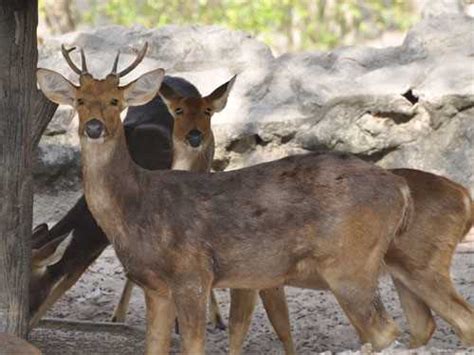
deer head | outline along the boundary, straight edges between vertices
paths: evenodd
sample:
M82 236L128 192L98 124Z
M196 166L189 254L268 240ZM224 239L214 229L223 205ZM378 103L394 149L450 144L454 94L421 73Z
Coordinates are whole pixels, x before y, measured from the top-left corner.
M59 73L46 69L37 69L37 80L42 91L50 100L58 104L70 105L77 110L79 118L79 136L93 142L102 143L113 140L121 126L120 114L126 107L142 105L149 101L156 96L164 76L164 69L157 69L144 74L134 81L123 87L119 86L120 78L131 72L143 59L147 50L146 43L135 59L127 68L119 72L117 70L120 52L118 52L111 71L103 80L95 79L88 71L84 52L81 48L81 68L76 66L68 54L76 48L67 49L62 45L62 53L72 70L79 75L79 87L73 84Z
M66 250L72 240L72 235L68 236L68 234L60 236L46 243L41 242L48 236L49 232L48 226L46 224L42 224L33 229L32 252L32 273L33 277L41 276L47 267L55 264L60 261Z
M170 86L163 82L159 94L167 106L170 113L174 118L175 122L173 130L173 142L185 142L190 148L200 149L205 141L206 142L212 134L211 129L211 118L213 114L224 109L231 89L235 81L236 75L231 80L217 88L210 95L203 97L183 97Z
M40 319L37 315L39 309L56 283L50 272L48 271L48 267L54 265L60 261L64 255L72 240L72 235L65 234L57 237L48 242L44 242L49 236L49 230L47 224L41 224L34 229L32 239L32 250L31 273L29 289L30 317ZM32 322L37 323L36 320Z

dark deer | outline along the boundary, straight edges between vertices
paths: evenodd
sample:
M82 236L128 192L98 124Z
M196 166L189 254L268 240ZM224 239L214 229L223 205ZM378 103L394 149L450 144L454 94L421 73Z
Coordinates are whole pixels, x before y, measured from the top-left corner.
M128 152L120 113L126 106L141 105L151 100L158 91L165 72L159 69L145 74L125 87L119 87L119 76L113 72L101 81L86 72L80 74L80 86L75 86L61 75L51 70L39 69L37 75L41 90L54 102L73 106L78 112L85 197L92 214L111 242L129 277L144 290L147 308L147 353L168 352L175 306L182 334L185 354L204 354L207 301L212 287L264 289L287 285L331 290L354 326L363 342L370 342L377 350L386 347L398 336L398 329L380 302L376 302L377 281L385 253L393 239L405 229L411 214L412 204L408 187L403 179L348 154L326 153L294 156L236 171L212 174L170 170L152 171L143 169L133 162ZM199 107L203 111L217 112L220 107L218 102L205 98L206 105Z

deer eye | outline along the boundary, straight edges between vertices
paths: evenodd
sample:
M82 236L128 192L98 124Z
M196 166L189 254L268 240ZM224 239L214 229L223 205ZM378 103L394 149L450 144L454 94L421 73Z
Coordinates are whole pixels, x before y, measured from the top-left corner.
M84 100L82 98L78 98L77 101L77 105L80 106L84 104Z
M175 114L179 115L183 113L184 110L181 108L176 108L175 110Z
M210 108L206 108L204 112L205 115L210 117L212 113L212 109Z
M117 106L119 102L118 99L113 98L112 100L111 98L110 105L115 106Z

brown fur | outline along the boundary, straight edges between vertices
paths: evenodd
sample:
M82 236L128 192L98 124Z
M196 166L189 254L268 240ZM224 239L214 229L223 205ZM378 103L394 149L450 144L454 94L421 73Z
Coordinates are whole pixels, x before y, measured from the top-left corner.
M392 275L406 315L412 336L411 346L416 347L426 344L430 338L435 328L435 323L431 313L431 309L453 326L458 336L468 345L474 345L474 308L461 297L455 290L450 275L450 269L455 248L471 228L473 219L470 207L472 203L469 193L465 188L443 177L421 171L408 169L395 169L390 172L405 178L410 188L415 208L414 219L407 231L394 240L388 250L385 260Z
M50 307L73 285L92 262L98 257L108 244L105 238L90 230L98 227L89 212L83 218L88 222L78 227L73 231L69 246L61 251L63 255L61 260L56 263L48 260L57 249L49 248L65 240L71 229L64 230L62 223L71 224L78 212L84 208L85 200L81 199L51 231L45 226L34 230L32 241L32 270L29 287L30 321L30 329L35 326ZM85 234L89 238L76 238L76 234ZM46 240L52 236L51 242Z
M13 335L4 333L0 333L0 353L7 355L18 355L22 354L35 355L42 355L41 351L31 344L24 340Z
M209 108L212 104L207 98L195 97L180 97L170 86L164 90L174 94L169 98L168 103L169 111L173 115L174 119L172 139L173 145L173 156L172 169L200 172L210 172L211 166L214 154L214 138L210 121L212 113L210 110L204 112L204 106ZM133 287L133 283L128 279L121 294L120 300L115 309L112 318L112 322L124 322ZM214 292L211 293L210 312L211 319L215 326L221 329L226 329L220 314L216 297ZM186 143L186 137L191 130L198 130L203 133L203 140L200 146L195 149ZM175 112L178 106L182 111L177 118Z
M208 111L204 113L201 107L213 107L212 103L208 100L197 97L191 100L183 98L170 87L165 90L161 89L162 95L167 95L166 101L170 112L174 116L173 135L173 160L172 169L185 170L199 172L210 172L215 148L214 137L211 127L212 112ZM230 354L240 354L243 342L248 329L255 299L257 294L255 290L235 289L231 291L230 344ZM289 323L289 316L283 287L260 291L260 296L273 326L285 349L285 354L290 355L295 353ZM128 279L121 295L120 301L115 310L111 321L120 322L124 321L133 285ZM211 292L210 315L214 325L222 329L224 325L219 311L215 293ZM197 130L203 133L203 140L199 147L193 148L186 141L187 134L193 130ZM175 115L176 108L180 108L180 115ZM219 97L214 94L214 99Z
M315 288L330 288L364 342L371 342L377 350L391 343L399 332L380 303L375 302L377 279L385 252L410 213L412 204L408 188L404 180L359 159L343 154L315 154L295 156L237 171L210 174L179 171L147 171L135 165L129 155L118 113L91 117L79 111L84 189L89 208L113 245L130 278L145 290L149 314L148 325L156 324L157 309L169 310L169 294L173 296L182 334L185 353L199 354L204 352L206 304L212 287L264 289L286 285ZM104 123L107 133L103 140L91 140L84 135L85 124L93 118ZM154 339L161 338L159 330L147 327L147 353L155 353L164 349ZM90 105L105 104L81 87L75 94L90 97ZM114 96L123 88L110 89L109 95Z
M471 228L474 218L472 214L472 201L467 189L441 176L413 169L395 169L390 171L406 179L414 200L415 212L412 222L404 227L403 233L392 242L387 252L385 260L392 275L410 329L411 337L410 346L415 348L427 344L436 327L432 313L432 309L453 326L460 338L468 345L474 345L474 308L455 291L450 275L450 268L455 248ZM250 300L248 305L251 309L243 312L231 308L231 317L239 317L240 326L246 332L250 323L252 305ZM276 313L288 312L283 306L278 309L268 311ZM289 329L285 334L290 335Z

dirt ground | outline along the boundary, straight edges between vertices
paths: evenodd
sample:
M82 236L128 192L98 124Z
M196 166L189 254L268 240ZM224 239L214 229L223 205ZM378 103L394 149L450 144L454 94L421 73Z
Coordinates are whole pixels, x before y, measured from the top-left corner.
M295 345L298 354L313 354L323 352L339 353L346 351L358 351L360 347L356 333L329 292L286 288ZM135 287L126 323L140 330L114 333L85 331L70 329L37 328L32 331L30 341L46 354L141 354L144 350L145 307L141 290ZM113 249L109 247L73 288L52 308L47 317L63 318L88 321L108 321L112 313L125 279L120 265L115 256ZM262 307L259 302L244 347L244 354L270 354L283 353L280 344L267 319ZM71 205L79 195L78 187L71 189L62 189L53 193L50 191L36 194L34 224L42 222L55 223ZM467 241L459 246L452 269L453 278L458 290L470 303L474 305L474 228ZM428 346L417 350L418 354L425 352L449 354L456 353L474 353L474 348L467 349L463 347L451 328L437 317L438 328ZM384 353L405 353L408 340L407 329L393 285L388 278L383 278L380 283L381 292L386 306L403 331L398 343ZM207 354L227 354L228 338L226 331L217 330L208 325ZM229 292L225 290L217 290L217 295L222 313L227 321L229 302ZM179 352L179 335L173 334L172 350Z

